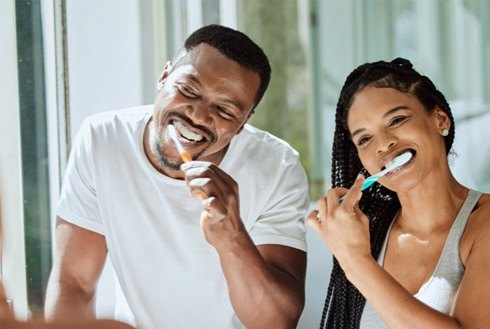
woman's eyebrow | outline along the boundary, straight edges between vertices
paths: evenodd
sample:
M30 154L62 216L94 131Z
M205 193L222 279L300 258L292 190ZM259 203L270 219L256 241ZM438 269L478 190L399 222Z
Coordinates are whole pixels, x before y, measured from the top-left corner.
M409 107L402 105L393 108L387 111L383 116L383 118L385 118L389 116L398 111L405 110L409 109ZM351 134L351 139L352 139L357 135L366 129L364 128L360 128L356 130Z
M410 108L404 105L400 105L400 106L395 107L386 112L383 116L383 118L385 118L391 115L396 112L402 110L406 110Z

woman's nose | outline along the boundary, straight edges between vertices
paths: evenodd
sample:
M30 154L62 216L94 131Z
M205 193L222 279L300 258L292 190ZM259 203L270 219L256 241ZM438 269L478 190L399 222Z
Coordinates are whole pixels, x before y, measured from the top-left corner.
M397 144L397 140L396 136L388 132L387 132L380 134L378 137L378 148L377 152L380 153L384 153L388 151Z

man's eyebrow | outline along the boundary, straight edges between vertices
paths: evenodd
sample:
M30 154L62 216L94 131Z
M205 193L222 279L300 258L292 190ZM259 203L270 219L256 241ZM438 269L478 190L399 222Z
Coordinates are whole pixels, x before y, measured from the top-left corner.
M244 106L238 101L228 98L223 97L221 100L222 101L231 105L236 108L240 111L243 112L244 110ZM200 87L202 87L202 83L201 82L195 74L190 73L185 76L188 78L198 85Z
M198 78L195 74L190 73L186 75L188 78L201 87L202 85L201 81Z
M220 99L224 102L229 104L236 108L242 112L244 111L244 108L241 103L238 102L232 99L226 98L225 98Z
M403 110L409 109L409 107L402 105L392 108L383 115L383 118L385 118L389 116L398 111ZM356 130L351 134L351 139L352 139L357 135L361 133L361 132L365 130L365 128L361 128Z

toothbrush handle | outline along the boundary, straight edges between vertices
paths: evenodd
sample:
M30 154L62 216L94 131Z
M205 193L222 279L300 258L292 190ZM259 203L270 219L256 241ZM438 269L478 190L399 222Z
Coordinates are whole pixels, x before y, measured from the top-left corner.
M382 176L378 174L376 174L371 176L367 178L366 178L362 186L361 191L362 191L368 188ZM344 198L343 196L341 199L340 197L339 203L341 204Z
M184 151L180 151L180 154L183 161L187 163L188 162L192 161L192 159L190 155L187 151L183 150Z
M361 191L362 191L368 188L382 176L379 175L374 175L365 179L365 180L361 189Z
M192 157L190 155L187 151L183 150L183 148L179 147L179 152L182 159L185 163L192 161ZM203 200L207 199L207 197L205 193L199 191L198 193L197 191L197 195Z

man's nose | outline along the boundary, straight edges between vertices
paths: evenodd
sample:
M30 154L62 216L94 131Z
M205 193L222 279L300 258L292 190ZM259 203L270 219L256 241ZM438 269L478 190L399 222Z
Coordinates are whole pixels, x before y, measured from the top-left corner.
M195 124L203 125L204 126L208 126L212 124L213 120L212 113L212 109L210 105L204 102L199 102L190 106L190 111L189 115L192 119Z

